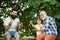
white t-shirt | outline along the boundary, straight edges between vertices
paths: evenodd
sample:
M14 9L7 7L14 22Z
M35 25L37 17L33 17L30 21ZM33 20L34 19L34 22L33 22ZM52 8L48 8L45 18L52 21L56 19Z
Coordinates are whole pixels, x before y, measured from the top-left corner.
M35 25L36 30L38 30L42 29L42 25L43 27L42 23L41 25L36 24L38 25ZM43 33L40 31L35 32L38 34L36 35Z
M17 22L19 22L19 19L17 18L15 18L11 26L8 31L16 31ZM10 17L9 17L7 18L6 18L5 22L4 20L4 25L8 25L10 22Z

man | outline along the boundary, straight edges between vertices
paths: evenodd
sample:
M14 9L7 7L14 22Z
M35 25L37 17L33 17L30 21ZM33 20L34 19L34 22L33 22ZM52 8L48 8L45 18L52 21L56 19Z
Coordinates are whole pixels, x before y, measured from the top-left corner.
M52 17L48 16L45 11L40 11L39 16L40 14L40 17L43 21L43 26L44 24L43 28L45 37L45 40L55 40L57 35L57 27L55 22Z
M9 18L8 16L4 22L5 32L5 34L6 40L10 40L11 38L12 37L13 37L17 40L19 40L19 36L20 38L18 31L19 33L19 26L20 22L18 18L17 17L17 10L16 9L12 9L12 13L11 11Z

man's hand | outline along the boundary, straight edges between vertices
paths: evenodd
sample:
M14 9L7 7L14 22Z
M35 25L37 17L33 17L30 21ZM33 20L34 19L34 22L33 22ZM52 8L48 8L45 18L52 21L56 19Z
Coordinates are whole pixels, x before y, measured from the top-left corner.
M10 25L11 26L13 22L13 20L10 20L9 26Z
M13 22L13 20L10 20L9 24L5 26L5 31L8 31L11 26Z

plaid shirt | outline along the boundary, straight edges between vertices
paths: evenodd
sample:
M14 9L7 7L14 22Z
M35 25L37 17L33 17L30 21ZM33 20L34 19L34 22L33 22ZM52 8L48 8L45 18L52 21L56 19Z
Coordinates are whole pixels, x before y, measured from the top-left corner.
M45 36L46 34L50 34L57 35L57 27L55 21L53 20L54 19L49 16L47 16L43 21L43 27Z

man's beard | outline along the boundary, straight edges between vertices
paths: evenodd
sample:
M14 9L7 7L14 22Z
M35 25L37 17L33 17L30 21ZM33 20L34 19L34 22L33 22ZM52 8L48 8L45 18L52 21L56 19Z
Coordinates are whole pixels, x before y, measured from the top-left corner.
M14 19L18 16L15 15L11 15L11 18Z

